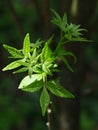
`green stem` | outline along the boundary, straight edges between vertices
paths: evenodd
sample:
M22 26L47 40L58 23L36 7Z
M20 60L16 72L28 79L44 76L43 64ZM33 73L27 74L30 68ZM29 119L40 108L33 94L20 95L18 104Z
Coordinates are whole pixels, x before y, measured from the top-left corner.
M72 41L66 40L68 41L64 41L62 45L66 44Z
M60 39L54 52L54 54L56 54L62 44L64 39L63 35L63 31L61 29L60 35Z
M51 127L51 118L50 113L51 115L51 110L48 105L47 110L47 123L46 123L48 130L52 130ZM46 75L44 82L44 87L46 88L47 77Z

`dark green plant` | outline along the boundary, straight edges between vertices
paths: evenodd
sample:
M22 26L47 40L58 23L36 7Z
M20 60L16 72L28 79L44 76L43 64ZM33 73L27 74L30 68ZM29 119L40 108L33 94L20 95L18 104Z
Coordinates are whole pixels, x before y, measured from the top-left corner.
M9 64L5 67L4 66L3 71L12 70L17 68L18 69L13 72L15 74L17 73L28 72L28 75L22 79L22 80L19 85L18 89L29 92L35 92L40 90L41 92L40 100L40 104L42 111L42 115L44 116L46 112L48 106L50 102L50 97L49 92L57 96L65 98L74 98L74 95L64 88L61 85L58 80L53 78L54 72L56 72L61 71L58 69L59 61L59 60L65 63L69 70L73 72L73 70L68 61L66 58L66 56L70 56L74 58L74 64L77 60L76 56L71 52L63 48L64 45L71 42L79 42L77 41L83 42L87 42L88 40L83 37L82 32L82 31L86 31L85 29L81 29L80 26L80 25L71 24L73 23L68 24L66 15L65 13L62 19L59 14L52 9L52 11L54 15L53 19L51 20L53 24L54 24L59 28L60 32L60 36L59 40L55 49L53 51L50 47L50 45L53 41L54 35L49 38L46 42L39 40L38 39L35 43L31 43L29 33L27 33L24 39L23 44L23 48L21 49L17 49L8 45L4 44L3 45L4 48L9 52L10 56L10 58L12 58L15 60Z

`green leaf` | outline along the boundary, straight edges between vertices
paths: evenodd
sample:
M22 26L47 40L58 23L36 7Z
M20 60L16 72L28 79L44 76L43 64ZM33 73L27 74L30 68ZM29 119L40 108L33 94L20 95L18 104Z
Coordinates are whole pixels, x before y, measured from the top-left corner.
M15 58L23 58L23 55L20 50L17 50L16 48L3 44L3 46L11 55L12 56Z
M35 43L31 43L31 46L34 50L35 48L39 48L43 45L41 44L45 41L41 41L39 38Z
M36 47L33 51L32 56L31 57L33 61L35 59L37 55L37 52Z
M55 61L56 58L54 57L53 57L46 59L47 60L43 63L46 64L47 66L51 64Z
M67 16L65 12L63 18L63 24L64 22L66 26L67 23Z
M42 73L42 65L40 64L36 64L35 66L34 64L33 71L33 72L38 73Z
M41 55L41 62L43 63L47 58L51 58L52 54L52 52L47 43L46 41L45 45L42 50Z
M60 22L61 20L61 18L59 14L53 9L51 9L51 10L55 16Z
M5 71L10 70L11 70L16 68L22 65L20 64L16 61L15 61L9 64L1 70Z
M78 42L92 42L92 40L86 40L88 39L81 37L77 37L79 38L73 38L69 41L75 42L73 41Z
M23 60L17 60L17 64L18 63L23 66L28 67L29 65L30 64L26 62L25 59L21 59Z
M67 21L67 17L66 12L63 17L62 21L60 25L61 30L64 31L66 30Z
M57 57L68 56L69 56L73 57L74 61L75 64L77 60L77 59L75 55L71 52L63 49L63 48L60 47L60 49L58 49L57 53Z
M52 75L52 73L50 69L49 69L47 65L43 64L42 67L42 68L45 74L46 73L48 75Z
M47 43L46 41L47 45L50 45L54 36L53 34L47 41Z
M30 47L30 38L28 33L27 33L24 39L23 46L23 53L27 59L28 55L29 57Z
M77 58L76 57L73 53L69 51L65 51L65 55L64 53L65 56L69 56L73 57L74 61L75 64L77 62Z
M22 89L27 86L36 81L38 81L42 79L42 77L43 79L42 74L33 74L32 76L31 74L31 78L29 75L24 78L23 79L20 83L18 89Z
M52 93L57 96L65 98L74 98L74 95L64 88L59 84L54 81L50 81L46 83L47 87L51 93Z
M18 70L13 72L13 74L21 73L24 72L25 72L29 69L26 67L24 67Z
M45 87L44 87L41 94L40 99L40 104L42 111L42 115L44 116L46 112L48 106L50 102L50 97Z
M30 66L28 69L28 74L30 78L33 72L33 68Z
M62 20L60 16L55 10L51 9L53 13L55 16L56 17L52 17L54 18L50 21L53 23L59 27L60 27Z
M20 89L27 92L35 92L40 90L43 86L43 81L42 80L38 81L35 81L28 85Z
M69 64L67 60L68 59L66 59L62 56L61 58L64 63L68 68L72 73L73 71L73 70Z
M44 72L48 75L52 75L52 70L50 69L54 68L53 63L54 65L53 61L54 63L55 59L54 57L51 58L46 59L46 61L42 64L42 68Z

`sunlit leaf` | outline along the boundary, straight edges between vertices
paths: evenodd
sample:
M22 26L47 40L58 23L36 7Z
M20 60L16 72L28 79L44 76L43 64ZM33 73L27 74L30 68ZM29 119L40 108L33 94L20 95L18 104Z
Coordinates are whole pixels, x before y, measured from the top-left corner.
M42 80L38 81L35 81L28 85L20 89L27 92L35 92L40 90L43 86L44 85Z
M13 58L23 58L23 54L19 51L21 50L17 50L16 48L3 44L3 47L10 53Z
M31 78L29 75L23 78L19 85L18 89L21 89L27 86L36 81L38 81L42 79L42 74L33 74L32 76L31 74Z
M43 63L46 59L51 57L52 56L52 52L47 43L48 42L46 42L42 50L41 55L41 62Z
M50 69L49 69L47 65L43 64L42 67L42 68L45 74L46 73L48 75L52 75L52 73Z
M23 53L25 56L27 58L29 54L30 50L30 38L28 33L27 33L24 39L23 46Z
M33 71L33 72L38 73L40 73L38 74L42 73L42 65L40 64L36 64L35 66L34 64Z
M26 67L29 66L29 63L25 62L25 59L21 59L23 60L17 60L17 64L18 63L21 65Z
M24 67L18 70L13 72L15 74L25 72L29 69L26 67Z
M39 38L35 43L31 43L31 46L33 49L41 47L43 42L45 41L41 41Z
M13 62L12 62L2 69L4 71L11 70L16 68L22 65L20 64L16 61L15 61Z

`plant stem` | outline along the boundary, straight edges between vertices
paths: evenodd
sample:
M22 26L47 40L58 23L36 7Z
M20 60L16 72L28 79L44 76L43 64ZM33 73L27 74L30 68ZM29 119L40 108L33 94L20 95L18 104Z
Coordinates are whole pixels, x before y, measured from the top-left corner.
M51 125L51 114L50 116L51 112L51 110L48 106L47 111L47 123L46 124L48 128L48 130L52 130Z
M56 54L60 47L63 41L63 32L61 30L60 35L60 39L54 52L54 54Z
M47 122L46 123L48 130L52 130L51 127L51 117L50 113L51 115L51 110L49 106L47 108ZM47 77L48 76L46 76L43 81L44 83L44 87L46 87ZM51 105L51 100L50 103Z

